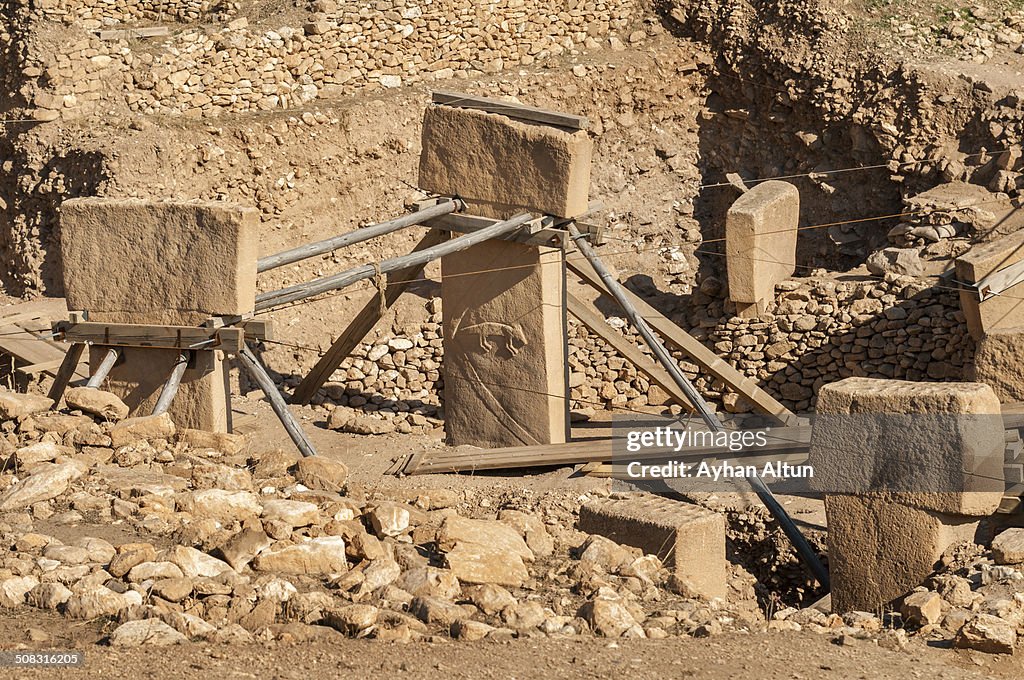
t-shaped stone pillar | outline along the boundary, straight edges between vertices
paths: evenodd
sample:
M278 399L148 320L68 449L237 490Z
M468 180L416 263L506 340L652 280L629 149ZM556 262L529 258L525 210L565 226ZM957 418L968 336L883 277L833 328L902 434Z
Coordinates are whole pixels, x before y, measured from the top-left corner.
M1003 494L1004 433L999 401L990 387L979 383L926 383L854 377L825 386L820 390L808 461L814 469L813 488L825 493L833 610L841 613L852 609L872 611L916 587L933 571L936 561L952 543L973 538L982 518L996 511Z
M68 309L88 311L89 321L132 324L199 325L213 316L234 316L253 312L255 296L258 216L254 209L214 202L175 202L132 199L85 198L66 201L61 208L61 249ZM169 412L177 426L223 432L230 431L229 391L220 351L195 351ZM121 359L110 373L105 387L123 399L135 415L149 415L178 355L178 349L123 348ZM106 352L106 347L93 345L90 353L93 369Z
M490 241L441 259L445 351L444 364L446 432L450 443L494 447L565 442L568 432L568 415L565 336L565 275L562 251L528 246L506 241ZM449 106L430 106L424 117L419 185L427 191L458 197L467 204L467 212L493 218L506 218L525 211L574 218L587 210L592 143L586 132L518 120L508 116Z

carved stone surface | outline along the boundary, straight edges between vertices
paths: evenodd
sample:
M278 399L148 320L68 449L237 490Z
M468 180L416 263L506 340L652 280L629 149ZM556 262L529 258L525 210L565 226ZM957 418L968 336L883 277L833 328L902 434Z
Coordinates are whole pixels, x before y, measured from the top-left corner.
M454 445L470 444L483 447L495 447L564 442L567 435L567 417L563 301L565 282L561 251L492 240L442 259L442 271L445 354L445 423L449 442Z

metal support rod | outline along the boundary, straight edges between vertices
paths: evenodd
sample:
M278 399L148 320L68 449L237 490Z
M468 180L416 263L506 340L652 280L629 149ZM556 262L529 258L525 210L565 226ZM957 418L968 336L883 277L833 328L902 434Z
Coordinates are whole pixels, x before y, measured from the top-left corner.
M95 372L86 383L86 387L95 388L99 388L113 367L120 355L120 351L116 348L109 348L106 354L98 366Z
M607 270L587 240L583 237L574 223L568 223L569 235L580 251L593 267L637 331L676 384L684 393L710 430L718 432L726 430L721 422L690 381L685 377L677 364L629 299L621 285ZM746 478L761 501L779 524L805 563L822 586L829 589L829 574L806 539L764 482L757 476Z
M278 417L301 454L305 457L309 457L317 455L315 448L289 410L284 399L271 378L247 344L244 344L238 354L239 359L243 366L264 393Z
M69 383L83 355L86 345L83 343L73 343L69 348L60 366L53 382L47 396L54 402L54 407L58 406Z
M379 274L385 274L410 267L422 265L446 255L463 250L491 239L498 238L515 230L533 218L530 213L523 213L512 218L455 238L427 249L399 257L385 260L376 265L362 265L331 276L321 278L286 288L257 295L255 308L257 312L315 296L327 292L344 288L361 280L369 279Z
M257 263L257 272L263 272L329 252L404 228L422 223L437 217L461 210L463 204L456 199L442 202L430 207L380 223L360 228L350 232L327 239L310 243L285 251L259 259Z
M168 379L163 386L153 411L152 415L159 415L167 412L179 388L181 380L188 364L191 353L180 353L172 369Z

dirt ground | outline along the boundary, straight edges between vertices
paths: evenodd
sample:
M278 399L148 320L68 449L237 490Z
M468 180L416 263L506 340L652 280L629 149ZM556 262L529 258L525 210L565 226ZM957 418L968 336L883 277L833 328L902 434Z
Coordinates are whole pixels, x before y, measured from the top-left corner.
M799 633L722 636L714 639L687 639L658 641L581 639L577 640L523 639L504 642L484 641L472 643L428 642L405 645L348 639L336 633L321 641L292 643L273 642L247 646L205 645L119 650L101 647L88 647L83 667L74 669L21 669L6 677L33 678L210 678L262 678L268 680L332 677L471 678L605 678L625 675L632 678L706 678L713 680L738 677L774 679L831 678L1018 678L1022 670L1021 660L969 652L934 649L918 644L901 651L884 650L869 641L839 646L817 635ZM5 638L12 641L13 626L33 624L26 615L4 620Z

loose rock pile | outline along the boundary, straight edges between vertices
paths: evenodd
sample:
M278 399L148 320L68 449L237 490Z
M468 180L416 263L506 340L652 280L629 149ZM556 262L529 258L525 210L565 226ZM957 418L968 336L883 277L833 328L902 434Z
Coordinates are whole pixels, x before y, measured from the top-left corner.
M109 618L109 644L119 646L172 644L191 639L240 642L256 639L305 639L334 634L404 641L439 635L470 639L541 635L591 635L641 637L714 634L728 628L755 630L765 625L753 597L752 578L739 568L732 570L730 600L703 602L669 591L669 573L656 558L572 529L573 503L548 505L549 511L525 510L519 502L492 509L449 489L412 490L391 497L351 498L338 494L346 487L347 469L340 462L279 452L251 458L241 437L177 430L166 416L117 420L47 410L48 400L6 393L2 443L7 471L0 480L0 535L9 549L0 560L0 606L55 610L72 619ZM98 390L74 398L98 413L117 399ZM108 525L131 540L106 540L100 536ZM493 514L470 519L459 512L470 507Z

